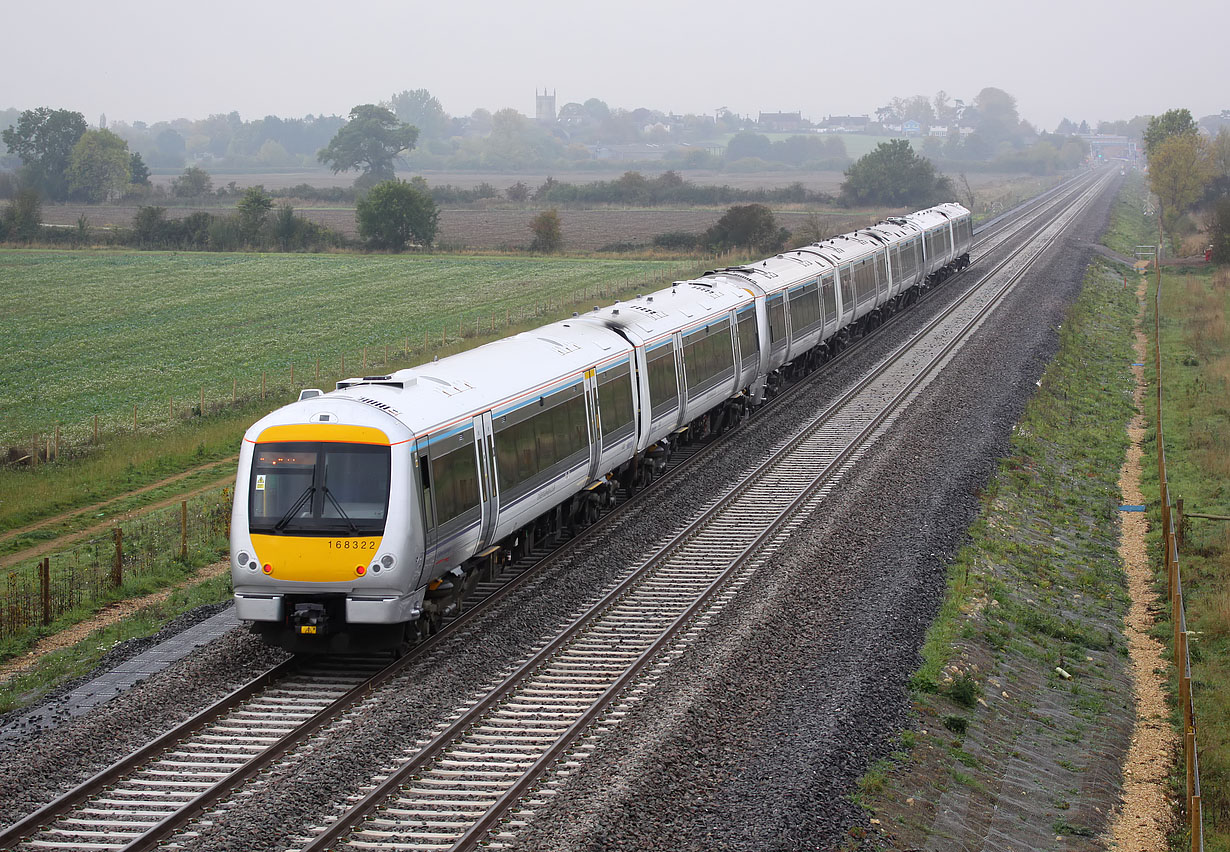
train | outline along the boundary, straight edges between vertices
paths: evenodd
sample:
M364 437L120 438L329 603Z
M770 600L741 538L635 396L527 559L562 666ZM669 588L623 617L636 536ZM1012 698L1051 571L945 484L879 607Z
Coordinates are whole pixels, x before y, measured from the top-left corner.
M742 266L725 268L409 369L341 380L333 390L309 389L249 427L242 440L232 510L230 556L236 614L269 643L299 653L386 650L401 653L439 629L486 573L531 551L542 539L592 523L620 492L644 487L660 474L680 443L722 433L741 421L791 379L814 369L851 342L916 301L925 290L969 265L973 232L971 212L957 203L945 203Z

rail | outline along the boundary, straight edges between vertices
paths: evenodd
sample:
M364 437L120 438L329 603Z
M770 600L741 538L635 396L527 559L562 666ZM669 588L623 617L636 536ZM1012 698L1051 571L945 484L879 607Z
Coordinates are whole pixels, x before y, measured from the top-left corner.
M1186 813L1190 831L1190 849L1194 852L1203 852L1204 845L1199 765L1195 734L1196 721L1191 684L1191 665L1178 548L1179 537L1169 489L1162 418L1163 400L1163 384L1160 323L1162 283L1161 273L1158 265L1154 312L1156 391L1156 419L1159 487L1159 499L1162 517L1163 553L1173 632L1172 651L1179 678L1178 700L1182 711L1183 727L1183 745L1186 781Z

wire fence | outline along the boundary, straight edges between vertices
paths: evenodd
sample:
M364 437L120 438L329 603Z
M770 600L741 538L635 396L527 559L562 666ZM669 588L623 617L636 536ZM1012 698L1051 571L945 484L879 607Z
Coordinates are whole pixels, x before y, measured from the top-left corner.
M302 387L332 385L336 380L409 367L453 349L465 341L490 336L535 322L548 321L634 291L666 286L670 281L691 279L708 270L740 262L744 253L735 251L678 262L646 279L626 279L582 284L574 292L497 311L474 309L451 319L435 317L419 332L322 356L309 354L287 355L286 368L233 376L230 382L203 384L189 392L170 392L159 403L110 401L108 408L85 421L48 423L44 428L30 430L25 434L9 433L0 438L0 465L36 466L89 451L115 434L155 434L204 416L215 415L257 401L280 405L294 399Z
M83 619L103 603L157 589L186 576L193 565L214 561L227 552L230 521L229 489L217 489L182 501L177 505L131 518L104 534L75 544L69 548L6 569L0 584L0 640L16 637L77 612Z
M1178 702L1182 713L1184 758L1186 781L1186 814L1190 832L1190 849L1194 852L1203 852L1204 846L1199 762L1196 745L1196 719L1192 693L1192 679L1188 632L1185 615L1182 580L1178 556L1177 514L1173 509L1168 480L1162 418L1163 392L1161 349L1161 306L1162 280L1159 266L1155 294L1155 325L1156 417L1159 487L1159 496L1162 515L1163 555L1166 570L1173 634L1172 648L1174 663L1178 673Z

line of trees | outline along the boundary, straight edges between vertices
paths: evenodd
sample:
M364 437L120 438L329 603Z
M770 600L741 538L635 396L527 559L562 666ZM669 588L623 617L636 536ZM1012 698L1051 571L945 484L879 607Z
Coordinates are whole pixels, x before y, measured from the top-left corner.
M1213 261L1220 263L1230 262L1230 130L1223 126L1213 138L1203 135L1188 109L1176 108L1152 118L1143 133L1145 152L1148 159L1150 189L1158 197L1162 225L1173 239L1195 231L1196 223L1188 215L1202 213L1213 250Z

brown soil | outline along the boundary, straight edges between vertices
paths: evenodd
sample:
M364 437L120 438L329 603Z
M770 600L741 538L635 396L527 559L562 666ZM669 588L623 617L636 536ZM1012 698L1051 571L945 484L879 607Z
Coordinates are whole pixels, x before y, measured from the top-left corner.
M1177 737L1169 721L1164 689L1165 645L1148 635L1156 620L1154 614L1161 606L1153 590L1153 574L1144 542L1147 526L1144 513L1121 513L1121 541L1119 550L1126 567L1131 603L1125 626L1134 691L1136 721L1129 750L1123 766L1122 803L1113 816L1107 840L1108 847L1129 852L1164 852L1167 848L1167 834L1173 829L1173 812L1167 797L1167 780L1178 744ZM1146 501L1140 487L1142 447L1145 431L1143 414L1138 413L1130 422L1128 432L1131 443L1120 475L1120 488L1125 504L1141 505ZM1136 382L1134 398L1139 413L1145 390L1144 367L1132 367ZM1137 360L1143 364L1147 350L1145 333L1137 330L1135 346ZM1138 297L1143 301L1146 289L1143 279L1138 288Z
M229 569L229 562L223 561L205 567L177 584L143 597L121 601L107 606L90 618L44 639L22 657L0 664L0 684L31 668L46 654L70 647L94 632L123 620L143 608L163 602L175 592L220 575Z

